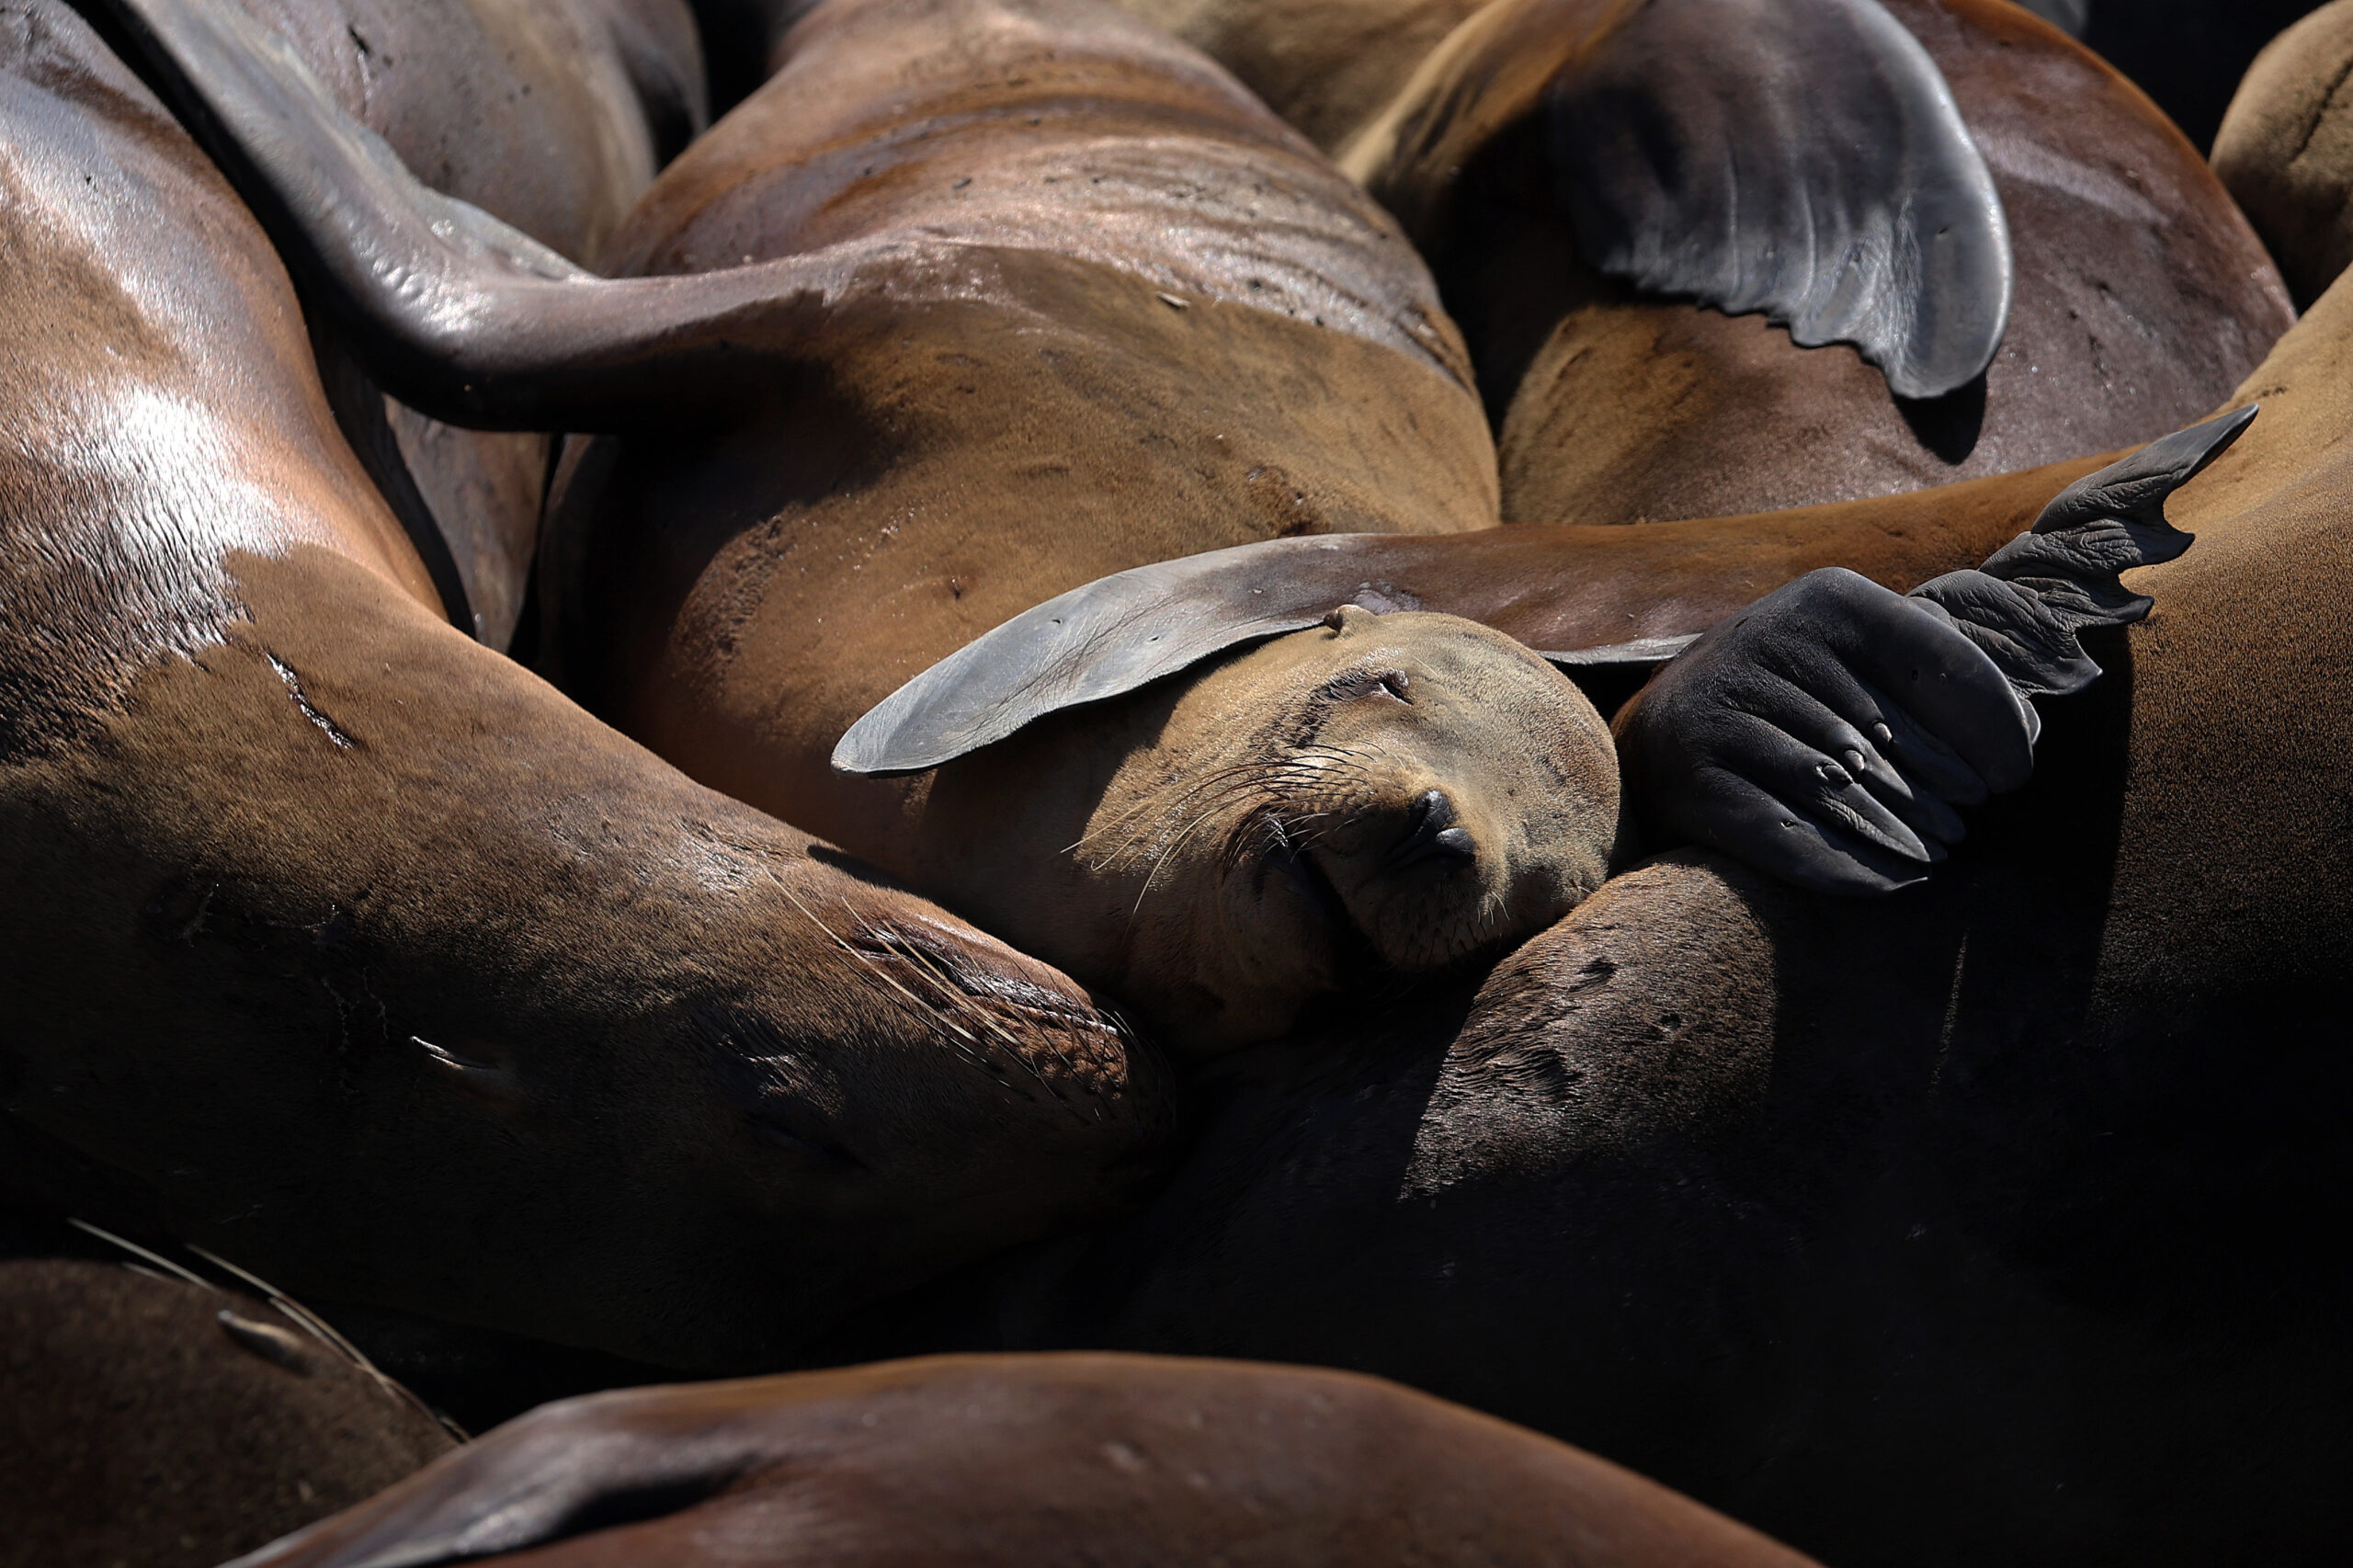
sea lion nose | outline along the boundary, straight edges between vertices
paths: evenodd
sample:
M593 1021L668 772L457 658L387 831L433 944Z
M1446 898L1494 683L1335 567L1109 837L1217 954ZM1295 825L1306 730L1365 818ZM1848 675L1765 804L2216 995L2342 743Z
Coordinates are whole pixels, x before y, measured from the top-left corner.
M1476 858L1476 842L1470 832L1457 824L1457 812L1449 797L1442 790L1430 789L1415 799L1408 814L1408 831L1391 851L1392 869L1404 869L1432 859L1472 861Z

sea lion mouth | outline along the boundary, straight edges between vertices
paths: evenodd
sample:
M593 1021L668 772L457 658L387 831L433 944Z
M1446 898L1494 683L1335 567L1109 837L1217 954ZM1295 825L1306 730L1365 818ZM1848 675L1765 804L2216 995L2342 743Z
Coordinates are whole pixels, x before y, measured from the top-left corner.
M1376 972L1384 968L1377 945L1360 925L1324 866L1318 861L1313 849L1299 844L1275 822L1267 836L1270 840L1258 860L1253 889L1264 897L1268 877L1281 877L1300 892L1329 943L1334 977Z

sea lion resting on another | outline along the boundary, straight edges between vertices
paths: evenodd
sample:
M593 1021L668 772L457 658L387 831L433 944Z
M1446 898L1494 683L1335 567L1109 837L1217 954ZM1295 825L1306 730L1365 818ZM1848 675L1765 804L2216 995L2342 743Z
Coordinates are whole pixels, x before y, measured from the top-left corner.
M695 774L867 855L1123 999L1178 1043L1223 1048L1280 1033L1311 996L1385 969L1437 970L1542 926L1595 888L1621 847L1615 758L1592 705L1529 650L1458 619L1358 614L1337 594L1269 643L903 783L847 776L826 766L842 730L904 676L1043 597L1113 570L1240 540L1345 528L1454 533L1493 523L1492 452L1456 342L1414 256L1360 195L1205 62L1099 6L837 0L798 23L780 74L663 176L615 253L653 278L593 279L420 190L235 13L156 0L135 5L290 247L392 383L451 417L620 431L574 450L550 531L545 585L551 645L574 688ZM1852 886L1889 887L1917 874L1961 830L1954 810L2025 777L2032 716L1967 636L1869 585L1848 580L1758 605L1755 629L1676 665L1668 684L1718 692L1725 666L1777 659L1778 676L1744 691L1761 729L1663 725L1705 742L1641 741L1661 789L1683 772L1832 796L1795 835L1737 790L1707 791L1715 839ZM1917 577L1972 562L2017 525L1964 555L1916 552ZM938 756L858 761L862 771L936 768ZM1630 615L1658 590L1639 580L1608 590ZM1913 192L1908 165L1881 196Z
M2242 388L2265 412L2168 509L2197 546L2131 578L2157 603L2145 623L2088 640L2109 677L2045 710L2034 782L1984 812L1967 846L1925 886L1874 904L1805 896L1712 854L1674 853L1623 876L1470 986L1379 1019L1337 1019L1201 1074L1199 1130L1182 1170L1144 1215L1034 1252L898 1318L870 1313L850 1354L1083 1346L1316 1361L1388 1375L1601 1451L1834 1562L2205 1564L2242 1556L2318 1565L2342 1557L2353 1370L2343 1311L2353 1278L2344 1249L2313 1244L2349 1224L2346 975L2353 972L2352 626L2336 587L2353 574L2353 285L2341 278Z
M1025 1568L1206 1563L1395 1568L1437 1562L1564 1568L1809 1568L1798 1554L1616 1467L1505 1424L1373 1379L1297 1368L1120 1355L938 1358L728 1383L632 1390L549 1405L503 1427L379 1497L243 1560L234 1568L340 1568L518 1562L558 1568L611 1562L827 1568L936 1562Z
M768 1366L866 1298L1122 1201L1162 1145L1170 1114L1153 1061L1063 976L676 772L445 621L421 562L335 430L290 283L259 228L196 146L71 9L41 0L0 12L0 225L6 449L0 480L0 1198L199 1243L312 1300L391 1307L691 1369Z
M1227 63L1370 187L1429 260L1449 310L1461 324L1498 436L1505 521L1608 524L1735 514L1883 494L2026 468L2152 438L2216 406L2294 318L2278 274L2202 158L2140 92L2089 51L2006 0L1826 0L1793 8L1728 0L1505 0L1474 8L1454 0L1121 0ZM1891 256L1962 285L1940 308L1918 315L1877 290L1854 260ZM1941 172L1927 200L1872 201L1870 187L1898 165ZM1971 240L1954 218L1990 199L2016 256Z

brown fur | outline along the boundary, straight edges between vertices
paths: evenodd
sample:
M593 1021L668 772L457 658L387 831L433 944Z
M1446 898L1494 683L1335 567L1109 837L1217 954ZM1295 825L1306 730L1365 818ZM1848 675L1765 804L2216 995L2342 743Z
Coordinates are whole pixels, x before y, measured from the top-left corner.
M2223 118L2211 154L2214 170L2260 234L2300 304L2317 299L2353 258L2353 97L2346 86L2353 67L2353 4L2337 0L2313 12L2275 39L2254 61Z
M673 1474L676 1503L640 1502L631 1519L557 1536L534 1549L470 1560L563 1568L630 1563L824 1564L828 1568L926 1562L1046 1568L1213 1562L1252 1568L1336 1563L1374 1568L1438 1562L1595 1568L1803 1568L1804 1558L1594 1457L1388 1383L1345 1374L1239 1363L1106 1356L929 1359L743 1382L641 1390L551 1406L512 1424L391 1492L257 1559L254 1568L332 1568L488 1517L501 1503L594 1472L617 1493L635 1475Z
M1123 9L1165 29L1218 61L1285 119L1327 153L1336 151L1402 90L1422 60L1460 24L1483 6L1483 0L1118 0Z
M2134 88L2063 35L2004 0L1891 0L1890 8L1936 59L1991 170L2010 226L2018 269L2008 330L1981 388L1904 408L1891 398L1879 372L1844 346L1800 350L1761 316L1732 317L1674 301L1643 298L1581 266L1563 214L1551 196L1529 108L1487 109L1438 232L1416 233L1471 342L1490 406L1497 411L1506 521L1626 523L1756 511L1902 491L2051 462L2153 438L2191 422L2246 374L2292 318L2282 286L2236 210L2190 146ZM1429 206L1435 195L1373 170L1372 187L1392 205Z
M662 164L704 125L701 56L685 0L245 0L248 11L285 37L349 112L385 139L426 184L483 208L570 258L590 267ZM539 433L459 430L384 398L381 410L337 407L379 483L394 491L412 481L424 510L448 541L483 642L506 648L523 608L550 457L550 437Z
M688 270L880 236L969 235L962 298L902 298L888 256L824 317L796 325L772 393L721 429L604 438L574 450L545 567L553 647L573 688L687 770L1040 940L1037 878L1076 831L1046 845L1006 800L993 831L1030 851L1028 888L990 889L961 805L948 826L927 817L931 782L847 779L826 761L842 731L908 676L1038 600L1119 569L1220 546L1305 532L1475 529L1495 520L1492 452L1461 354L1414 256L1363 197L1211 66L1108 10L1076 6L843 2L817 10L790 35L782 73L662 178L625 235L620 253L647 271ZM1303 973L1265 1019L1233 1003L1216 1030L1271 1032L1313 984ZM1110 969L1091 975L1157 1000L1176 979ZM1100 925L1132 912L1133 894L1056 915ZM1074 964L1100 951L1083 948L1045 947Z
M452 1449L452 1439L432 1418L259 1300L89 1261L44 1259L0 1261L0 1563L9 1568L206 1568L367 1498Z
M401 1309L691 1368L761 1365L874 1292L1120 1200L1167 1126L1160 1079L1069 982L751 810L695 785L438 619L420 562L334 431L290 287L258 229L196 148L69 11L35 0L0 9L0 112L6 119L0 312L25 325L0 347L0 412L13 438L0 471L0 1187L15 1200L199 1242L303 1295Z
M1057 953L1073 971L1095 976L1182 1046L1222 1050L1287 1033L1313 995L1384 984L1384 971L1425 974L1454 967L1551 922L1602 883L1620 839L1618 769L1606 728L1589 702L1559 673L1506 639L1449 616L1372 614L1348 607L1325 628L1275 639L1130 699L1064 712L940 773L924 813L915 877L1027 950ZM1419 833L1432 793L1454 851Z
M2047 705L2035 782L1994 808L1927 886L1871 905L1803 896L1704 856L1677 855L1616 880L1461 998L1236 1061L1188 1166L1148 1216L1015 1271L970 1345L1084 1344L1324 1360L1394 1376L1599 1449L1836 1562L2202 1563L2234 1555L2322 1564L2340 1556L2353 1362L2343 1339L2344 1259L2312 1240L2345 1225L2346 974L2353 970L2353 837L2345 833L2353 635L2334 588L2353 570L2353 290L2340 281L2244 385L2263 417L2169 508L2198 542L2182 559L2133 575L2156 610L2096 650L2109 675L2082 697Z
M1503 518L1517 523L1611 523L1738 514L1886 494L2029 467L2146 440L2189 423L2234 386L2292 318L2284 290L2245 223L2188 143L2135 88L2056 29L2003 0L1890 0L1890 8L1937 60L1990 166L2010 225L2018 271L2008 333L1982 389L1905 408L1891 399L1880 373L1844 346L1799 350L1778 326L1637 293L1583 267L1552 189L1538 115L1553 68L1606 14L1587 0L1506 0L1473 12L1420 78L1385 103L1369 103L1342 161L1392 209L1431 260L1449 308L1462 324L1500 433ZM1360 68L1396 76L1388 4L1177 8L1165 3L1133 7L1171 25L1253 83L1273 85L1275 105L1332 146L1351 140L1326 128L1331 104L1281 83L1352 82ZM1438 100L1447 121L1427 160L1392 163L1383 125ZM1416 27L1445 6L1412 9Z

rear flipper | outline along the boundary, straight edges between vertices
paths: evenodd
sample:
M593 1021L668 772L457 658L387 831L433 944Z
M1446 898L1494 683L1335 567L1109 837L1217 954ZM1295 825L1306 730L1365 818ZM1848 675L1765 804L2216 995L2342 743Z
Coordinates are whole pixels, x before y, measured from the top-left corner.
M597 278L479 209L434 191L415 178L383 141L347 114L285 41L230 0L84 0L111 15L134 39L164 96L216 157L268 229L290 266L335 316L369 374L402 401L441 420L479 428L609 430L657 408L729 399L763 361L746 344L790 343L799 313L820 309L847 281L858 256L848 249L696 276L612 279Z
M1396 100L1342 152L1342 164L1395 211L1427 255L1443 252L1455 186L1483 147L1509 125L1541 113L1555 181L1585 261L1654 292L1688 295L1733 314L1763 311L1803 347L1852 343L1902 397L1940 396L1977 378L1990 362L2006 326L2014 269L2006 225L1991 177L1940 73L1923 47L1875 0L1497 0L1449 35Z
M2026 782L2040 722L2030 699L2079 691L2101 673L2076 640L2085 628L2130 624L2144 617L2154 601L2122 587L2119 572L2176 558L2192 540L2165 521L2164 499L2227 448L2256 415L2251 406L2174 435L2066 488L2033 526L1975 569L1945 574L1901 597L1852 573L1828 568L1797 579L1699 638L1621 710L1615 726L1627 799L1650 843L1699 842L1816 892L1880 894L1918 882L1966 832L1958 810Z

